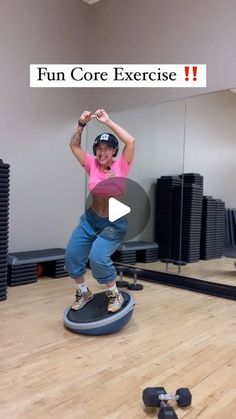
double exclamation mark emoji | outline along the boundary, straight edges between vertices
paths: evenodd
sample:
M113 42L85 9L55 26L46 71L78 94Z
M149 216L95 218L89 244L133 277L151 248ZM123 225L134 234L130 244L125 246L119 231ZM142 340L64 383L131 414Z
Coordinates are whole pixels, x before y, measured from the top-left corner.
M193 81L196 81L197 79L197 66L192 66L193 77ZM190 66L185 66L185 81L189 81L189 72Z

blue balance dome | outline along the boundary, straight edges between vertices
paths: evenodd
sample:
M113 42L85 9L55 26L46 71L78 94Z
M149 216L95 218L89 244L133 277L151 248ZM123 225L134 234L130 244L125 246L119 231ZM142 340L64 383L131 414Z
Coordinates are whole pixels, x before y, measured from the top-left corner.
M106 292L102 292L94 294L94 298L81 309L77 311L71 309L70 307L64 311L64 326L69 329L77 333L89 335L102 335L114 333L118 331L126 325L132 316L134 310L135 302L134 298L128 292L121 291L124 301L122 308L117 313L108 313L107 310L108 298L107 300Z

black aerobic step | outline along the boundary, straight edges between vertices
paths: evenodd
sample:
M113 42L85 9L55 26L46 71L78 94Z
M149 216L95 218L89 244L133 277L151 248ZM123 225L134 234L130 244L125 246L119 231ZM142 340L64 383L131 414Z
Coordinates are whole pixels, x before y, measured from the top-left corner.
M11 286L21 285L36 282L39 275L43 275L52 277L57 278L68 276L67 272L64 268L65 258L65 249L59 248L54 248L52 249L36 250L32 251L11 253L8 256L8 284Z
M158 244L154 242L142 241L133 241L129 242L124 242L119 246L117 250L112 257L113 260L117 262L125 263L129 264L133 264L137 262L152 262L158 260Z

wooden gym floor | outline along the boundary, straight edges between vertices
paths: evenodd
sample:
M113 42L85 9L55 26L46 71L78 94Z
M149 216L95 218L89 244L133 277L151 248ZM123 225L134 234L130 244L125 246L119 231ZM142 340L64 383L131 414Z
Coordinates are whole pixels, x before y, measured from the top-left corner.
M58 279L40 278L37 283L8 289L8 300L0 302L0 331L1 335L0 358L0 419L43 419L47 418L68 419L133 419L156 418L157 409L144 409L142 401L142 390L148 386L164 386L168 392L173 392L180 387L190 387L193 397L192 406L184 409L175 408L179 418L195 419L236 418L236 302L143 281L144 289L140 292L132 292L136 300L134 315L124 329L113 335L93 337L75 334L63 328L63 311L72 302L74 289L72 280L68 278ZM88 282L94 292L102 290L88 274Z

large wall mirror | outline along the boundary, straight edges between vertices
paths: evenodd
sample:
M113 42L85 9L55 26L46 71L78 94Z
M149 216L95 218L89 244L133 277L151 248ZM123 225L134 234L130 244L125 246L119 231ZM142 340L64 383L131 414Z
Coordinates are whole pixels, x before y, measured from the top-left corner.
M200 260L186 265L181 268L182 275L232 286L236 285L236 273L235 269L236 253L235 243L236 235L236 165L235 161L236 151L236 95L233 89L194 97L186 100L186 129L184 170L185 174L191 172L200 175L198 181L202 182L203 196L201 218L200 253ZM185 217L183 212L183 228L185 223ZM188 193L186 187L183 194Z
M132 133L136 138L136 154L134 163L130 173L130 178L141 185L150 197L152 211L148 225L134 240L156 241L157 212L161 213L163 218L157 221L163 226L159 231L159 261L146 263L137 262L135 266L157 272L165 272L233 286L235 282L236 240L236 172L236 95L233 90L221 91L143 108L139 108L112 114L113 119ZM91 152L93 140L97 134L105 130L96 122L88 127L87 151ZM166 233L166 243L161 235L164 226ZM156 197L157 185L159 179L158 199ZM171 213L168 205L172 206Z
M235 285L236 274L235 270L236 254L236 167L235 159L236 153L236 91L232 89L193 97L186 100L183 173L185 173L182 192L182 209L181 228L180 261L187 262L185 266L182 262L177 269L174 263L165 264L166 271L173 274L177 273L184 276L231 286ZM165 265L159 261L148 264L148 269L155 271L163 271ZM178 105L182 108L183 104L181 100ZM139 263L140 268L146 266Z

